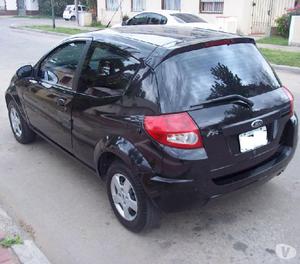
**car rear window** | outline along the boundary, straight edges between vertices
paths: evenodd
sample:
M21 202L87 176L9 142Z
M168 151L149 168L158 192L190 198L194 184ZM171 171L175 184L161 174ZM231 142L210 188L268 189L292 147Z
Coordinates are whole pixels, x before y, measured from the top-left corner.
M161 98L161 107L164 112L180 111L189 109L191 106L200 104L206 101L234 94L251 97L274 90L280 87L281 85L268 63L267 63L254 44L243 43L239 44L225 45L199 49L181 53L171 57L160 64L156 69L158 79Z
M202 19L199 17L195 15L186 13L175 13L170 15L180 20L185 23L208 23L203 19Z

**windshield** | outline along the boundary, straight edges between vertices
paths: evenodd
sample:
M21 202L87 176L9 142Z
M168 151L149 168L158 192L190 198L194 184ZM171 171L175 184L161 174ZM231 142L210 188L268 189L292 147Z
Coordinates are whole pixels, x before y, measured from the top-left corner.
M73 6L72 5L68 5L67 7L66 5L66 10L68 11L72 9Z
M208 23L205 20L195 15L186 13L175 13L170 15L172 16L178 20L182 20L179 22L188 23Z
M269 65L258 51L254 44L242 44L224 45L190 51L176 55L168 59L158 66L156 70L158 78L160 93L162 98L161 107L164 112L188 110L192 105L197 105L206 101L234 94L250 97L265 93L280 87L279 82Z

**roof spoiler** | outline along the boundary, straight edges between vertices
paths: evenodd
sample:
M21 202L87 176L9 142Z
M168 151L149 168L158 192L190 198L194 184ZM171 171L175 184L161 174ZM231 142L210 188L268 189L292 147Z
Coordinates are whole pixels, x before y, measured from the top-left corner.
M227 38L214 40L210 40L205 42L192 44L192 45L180 47L174 50L173 50L165 56L161 62L162 62L172 57L181 53L189 52L195 50L212 47L226 45L238 44L243 43L250 43L256 45L256 41L252 38L242 37L237 37L235 38Z

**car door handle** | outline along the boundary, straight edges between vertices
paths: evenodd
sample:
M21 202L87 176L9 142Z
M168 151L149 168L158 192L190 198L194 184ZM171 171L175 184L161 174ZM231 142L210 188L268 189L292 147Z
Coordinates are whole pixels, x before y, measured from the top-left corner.
M58 106L65 106L66 104L66 99L62 98L58 98L57 101L56 100Z

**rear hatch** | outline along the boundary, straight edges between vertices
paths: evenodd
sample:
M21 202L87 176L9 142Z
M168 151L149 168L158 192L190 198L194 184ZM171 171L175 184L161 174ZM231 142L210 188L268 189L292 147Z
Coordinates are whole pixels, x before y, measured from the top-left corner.
M160 89L161 107L163 113L188 112L198 126L209 161L212 177L216 178L250 168L268 159L278 151L282 134L290 114L290 101L285 90L269 65L264 59L253 43L235 43L228 41L223 42L218 41L215 47L212 43L206 48L183 50L172 56L159 65L156 70Z

